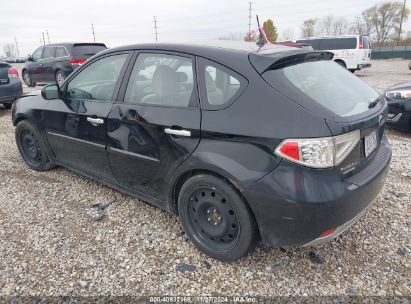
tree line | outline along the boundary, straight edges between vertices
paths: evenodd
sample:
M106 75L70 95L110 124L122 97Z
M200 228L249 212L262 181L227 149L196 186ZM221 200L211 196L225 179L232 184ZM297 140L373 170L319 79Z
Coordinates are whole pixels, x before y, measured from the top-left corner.
M336 17L331 14L320 19L316 18L311 18L303 22L301 29L301 34L302 38L317 36L333 36L350 34L369 35L373 43L380 46L392 42L399 44L404 43L411 44L411 31L403 34L402 24L409 18L409 10L405 5L406 2L390 1L377 4L367 9L350 21L343 17Z

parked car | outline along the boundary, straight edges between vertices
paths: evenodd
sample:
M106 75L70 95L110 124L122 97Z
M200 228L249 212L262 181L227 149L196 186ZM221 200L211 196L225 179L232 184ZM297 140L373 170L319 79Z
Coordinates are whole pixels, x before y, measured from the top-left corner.
M10 109L13 102L22 95L23 91L22 90L22 85L21 81L19 77L18 70L9 64L5 62L0 61L0 104L1 104L8 109Z
M75 69L82 64L89 58L108 48L102 43L57 43L55 44L51 44L37 48L24 64L22 71L22 77L26 85L33 88L37 83L56 83L61 86L66 77Z
M383 132L388 111L387 102L365 83L333 62L331 53L277 46L257 47L254 43L238 42L218 42L216 46L173 44L143 44L116 48L101 52L72 73L61 86L49 85L38 92L18 100L13 108L12 115L17 145L22 157L29 167L38 171L46 171L58 164L114 187L179 216L185 232L195 245L210 256L222 260L233 260L244 256L260 239L269 246L312 245L333 239L360 218L376 198L383 186L391 157L391 148Z
M386 91L385 95L388 102L389 112L387 121L387 125L400 129L400 130L411 131L411 82L406 82L404 83L398 84L391 87Z
M371 44L368 36L364 35L343 35L345 36L325 37L315 37L297 40L296 42L310 44L314 50L326 50L334 53L334 60L342 66L353 72L354 72L363 68L371 67Z

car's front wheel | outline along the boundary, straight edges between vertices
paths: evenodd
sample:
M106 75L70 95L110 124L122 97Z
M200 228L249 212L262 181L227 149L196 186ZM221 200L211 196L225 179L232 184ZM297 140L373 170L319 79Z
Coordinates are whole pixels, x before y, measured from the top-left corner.
M56 74L55 75L55 80L59 87L61 87L66 78L64 72L61 70L57 70Z
M193 243L201 250L212 257L224 261L231 261L242 257L248 253L255 245L258 239L258 229L253 215L248 205L232 186L225 181L217 177L206 174L202 174L191 177L184 183L179 193L178 204L178 211L184 230Z
M24 83L29 87L35 87L36 85L35 81L34 83L31 76L28 71L23 71L22 76Z
M23 159L30 168L37 171L46 171L54 167L54 165L47 156L45 146L40 133L30 122L23 120L18 123L16 127L15 133L15 137L18 149Z

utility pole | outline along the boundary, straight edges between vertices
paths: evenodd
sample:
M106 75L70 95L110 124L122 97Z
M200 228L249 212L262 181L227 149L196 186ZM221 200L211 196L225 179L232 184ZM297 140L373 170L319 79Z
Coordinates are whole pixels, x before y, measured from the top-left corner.
M92 31L94 42L96 41L95 37L94 24L91 24Z
M157 20L155 15L154 18L154 23L155 35L155 39L157 43L158 41L158 33Z
M249 5L249 17L248 15L249 22L248 24L249 30L248 32L250 37L251 33L251 24L252 14L251 16L252 8L252 3L250 0Z
M46 31L48 42L48 44L50 44L49 33L47 29Z
M399 28L397 43L398 46L400 43L402 28L402 27L404 16L406 5L406 0L404 0L402 11L400 23Z
M47 44L45 43L45 39L44 32L42 32L43 45Z
M17 52L17 56L20 57L19 52L19 48L16 36L15 39L16 48Z

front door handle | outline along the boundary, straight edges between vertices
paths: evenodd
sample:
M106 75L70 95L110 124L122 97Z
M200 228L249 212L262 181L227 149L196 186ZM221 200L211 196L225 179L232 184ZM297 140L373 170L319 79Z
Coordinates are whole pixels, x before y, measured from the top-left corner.
M87 121L91 123L93 126L97 126L103 124L104 124L104 120L100 118L97 118L87 117Z
M167 128L165 128L165 133L173 135L189 137L191 136L191 132L187 130L182 130Z

